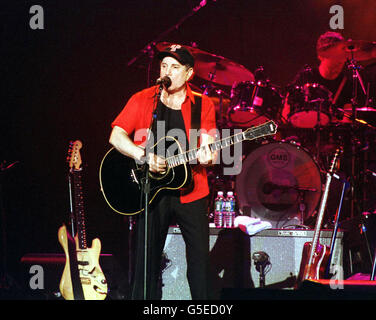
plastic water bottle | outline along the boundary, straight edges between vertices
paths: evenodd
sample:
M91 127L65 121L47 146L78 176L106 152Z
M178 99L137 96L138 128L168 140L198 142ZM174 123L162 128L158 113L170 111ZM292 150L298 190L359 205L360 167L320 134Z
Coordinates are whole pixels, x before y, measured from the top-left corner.
M218 191L217 196L215 199L214 218L214 223L216 228L220 228L223 227L223 216L224 200L223 191Z
M223 215L224 225L225 228L232 228L234 227L235 213L235 199L234 195L232 191L228 191L227 193L227 197L225 199L225 204L224 208L225 208Z

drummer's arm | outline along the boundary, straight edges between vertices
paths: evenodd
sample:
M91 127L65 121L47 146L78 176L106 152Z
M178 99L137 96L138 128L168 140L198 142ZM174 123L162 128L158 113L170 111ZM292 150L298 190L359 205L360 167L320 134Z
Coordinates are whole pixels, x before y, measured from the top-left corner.
M288 123L288 115L290 112L290 105L288 104L288 100L289 94L288 92L285 98L283 106L281 115L281 119L282 123Z

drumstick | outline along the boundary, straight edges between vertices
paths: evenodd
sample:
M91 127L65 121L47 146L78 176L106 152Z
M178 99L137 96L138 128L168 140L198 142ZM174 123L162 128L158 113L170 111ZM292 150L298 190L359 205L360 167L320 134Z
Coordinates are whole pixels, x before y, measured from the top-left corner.
M332 105L335 105L337 101L340 94L341 93L347 79L346 76L344 76L341 82L333 99Z

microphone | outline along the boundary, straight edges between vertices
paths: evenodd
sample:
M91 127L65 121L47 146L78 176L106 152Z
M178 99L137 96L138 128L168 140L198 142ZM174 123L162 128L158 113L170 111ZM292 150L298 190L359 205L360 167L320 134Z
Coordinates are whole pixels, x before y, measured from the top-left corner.
M255 263L266 264L270 264L269 260L269 256L266 252L260 251L253 253L252 258L255 262Z
M317 192L317 189L309 187L290 186L286 185L281 185L275 184L271 182L268 182L264 184L263 189L262 189L264 194L270 194L275 190L279 190L283 192L285 192L291 189L297 190L298 191Z
M157 79L156 84L159 85L163 85L167 90L171 85L171 80L168 76L164 76L164 77Z
M266 194L270 194L275 190L282 190L280 191L285 192L294 187L279 185L275 184L271 182L268 182L264 184L263 189L263 193Z

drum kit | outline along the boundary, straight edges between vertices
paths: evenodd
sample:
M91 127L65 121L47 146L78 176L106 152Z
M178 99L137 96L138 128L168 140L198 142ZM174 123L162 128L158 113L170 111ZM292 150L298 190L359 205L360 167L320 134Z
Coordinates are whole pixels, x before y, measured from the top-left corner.
M348 217L352 219L357 212L375 211L376 207L370 196L376 175L370 163L376 162L376 154L372 149L375 142L376 127L369 121L376 118L376 103L375 88L370 93L370 84L374 87L376 83L365 83L359 71L362 67L359 62L372 60L370 50L376 46L375 42L346 40L339 43L324 53L331 58L347 59L346 66L353 76L353 94L359 97L358 86L364 101L361 105L354 98L346 105L334 108L334 93L320 83L307 82L302 85L295 85L282 88L272 83L261 65L253 73L240 64L218 55L203 51L195 47L187 47L195 57L194 78L201 81L200 85L190 83L194 90L210 97L216 107L217 125L218 129L244 129L261 124L272 119L279 125L277 136L262 139L243 146L240 174L233 176L223 176L222 165L212 167L208 172L212 202L218 190L236 191L238 209L240 213L271 222L274 228L305 227L314 221L320 200L326 172L330 164L330 157L338 147L342 147L344 152L338 165L339 177L350 184ZM328 223L332 222L338 202L335 202L328 218ZM157 44L157 50L162 50L172 44L165 42ZM286 103L290 109L286 119L282 114ZM372 81L376 79L376 72Z

